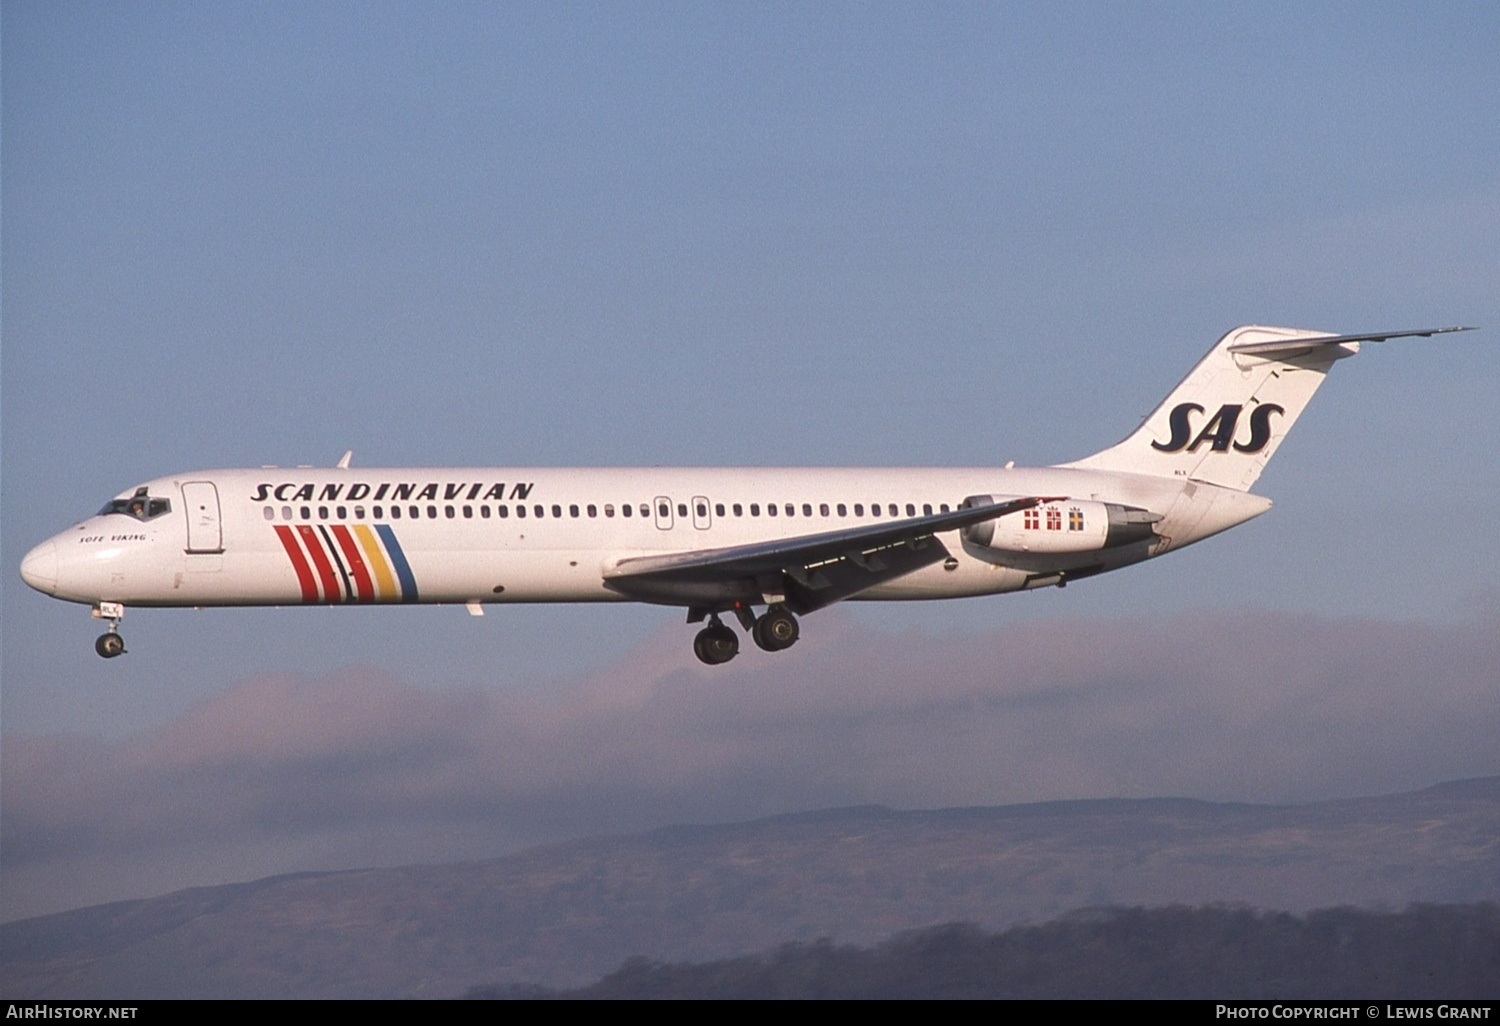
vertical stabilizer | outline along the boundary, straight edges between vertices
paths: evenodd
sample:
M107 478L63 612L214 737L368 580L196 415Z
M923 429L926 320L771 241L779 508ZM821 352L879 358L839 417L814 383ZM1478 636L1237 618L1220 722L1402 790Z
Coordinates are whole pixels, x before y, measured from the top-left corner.
M1340 336L1309 330L1245 325L1227 333L1131 436L1117 445L1065 466L1120 471L1195 480L1248 491L1321 383L1333 362L1358 353L1360 342L1397 335Z

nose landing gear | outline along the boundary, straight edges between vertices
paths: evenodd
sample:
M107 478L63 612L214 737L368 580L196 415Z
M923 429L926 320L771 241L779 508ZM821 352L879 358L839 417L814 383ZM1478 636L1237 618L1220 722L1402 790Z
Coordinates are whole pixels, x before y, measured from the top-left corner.
M96 654L109 660L125 653L124 640L118 632L118 625L124 614L123 604L112 602L101 602L92 609L92 616L96 619L104 619L109 621L108 631L97 639L95 643Z

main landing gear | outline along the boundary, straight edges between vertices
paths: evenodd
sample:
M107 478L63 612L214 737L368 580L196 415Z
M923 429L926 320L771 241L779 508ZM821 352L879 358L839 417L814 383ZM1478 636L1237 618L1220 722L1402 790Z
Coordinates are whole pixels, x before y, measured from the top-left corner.
M758 618L753 617L749 610L742 607L735 610L742 624L750 633L757 646L768 652L775 652L790 648L800 637L800 627L795 615L781 605L772 605ZM734 658L739 653L739 638L731 628L725 625L716 613L709 616L710 623L696 635L694 641L694 652L701 661L709 665L720 665Z
M709 665L719 665L732 659L739 653L739 640L735 632L714 615L709 625L699 632L694 638L694 652L701 661Z
M103 658L111 659L123 654L126 650L122 636L118 632L118 625L124 614L123 604L110 602L100 602L92 611L92 616L96 619L104 619L110 622L106 633L98 637L95 643L96 653Z

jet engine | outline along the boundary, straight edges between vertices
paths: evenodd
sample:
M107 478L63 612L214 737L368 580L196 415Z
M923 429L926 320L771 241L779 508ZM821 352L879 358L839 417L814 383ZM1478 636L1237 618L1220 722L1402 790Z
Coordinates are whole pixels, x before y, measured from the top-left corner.
M967 541L974 545L1002 552L1019 553L1079 553L1097 551L1149 540L1156 537L1154 526L1163 516L1141 508L1096 501L1062 500L969 526L964 532ZM986 505L1004 501L1006 497L979 495L964 500L964 506Z

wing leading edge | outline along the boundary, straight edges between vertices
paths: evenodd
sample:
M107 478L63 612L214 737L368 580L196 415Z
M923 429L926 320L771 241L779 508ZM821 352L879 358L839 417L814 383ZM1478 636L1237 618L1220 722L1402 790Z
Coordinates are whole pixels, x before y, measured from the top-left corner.
M1055 497L1026 497L925 516L760 543L624 559L604 572L604 586L639 600L687 605L704 612L724 611L738 603L780 602L798 614L819 609L947 558L950 551L935 537L939 533L960 529L1059 499Z

